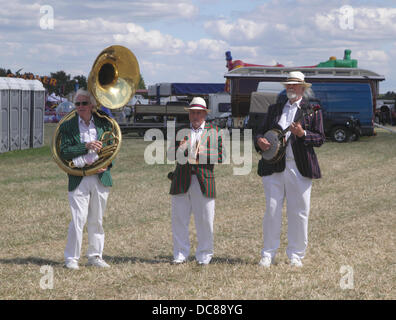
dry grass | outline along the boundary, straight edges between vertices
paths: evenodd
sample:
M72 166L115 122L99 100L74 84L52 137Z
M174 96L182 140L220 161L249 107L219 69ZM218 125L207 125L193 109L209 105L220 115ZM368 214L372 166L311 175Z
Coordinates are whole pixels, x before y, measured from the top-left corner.
M366 137L357 142L344 144L328 143L317 150L324 178L313 183L308 250L303 269L290 269L285 253L287 220L284 220L281 247L277 256L277 264L267 271L258 267L262 238L262 219L265 203L261 180L256 174L258 156L253 154L253 171L247 176L232 176L232 165L218 165L216 169L218 197L216 201L215 234L215 256L211 265L203 268L196 265L193 259L186 264L178 266L170 265L172 250L170 223L170 204L168 172L173 169L172 165L148 166L143 160L144 149L149 143L132 135L124 139L122 148L112 171L115 184L111 191L104 223L106 235L104 257L113 267L107 271L85 267L86 258L81 258L79 271L72 272L63 268L63 254L70 217L67 195L67 177L52 161L48 145L54 125L46 124L46 146L40 149L14 152L0 155L0 181L2 188L0 211L0 299L395 299L395 231L396 171L396 136L379 129L377 137ZM40 286L40 266L52 265L54 274L54 289L43 290ZM344 264L353 268L353 289L341 289L340 282L343 275L339 270ZM191 225L192 255L195 250L195 233L192 220ZM83 253L87 247L87 236L84 232Z

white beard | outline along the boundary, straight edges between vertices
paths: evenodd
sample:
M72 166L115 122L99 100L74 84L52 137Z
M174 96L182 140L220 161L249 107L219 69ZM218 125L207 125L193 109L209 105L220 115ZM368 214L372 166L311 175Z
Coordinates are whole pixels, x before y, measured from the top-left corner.
M297 96L297 94L293 91L287 91L286 94L287 94L287 98L290 100L292 100L296 98Z

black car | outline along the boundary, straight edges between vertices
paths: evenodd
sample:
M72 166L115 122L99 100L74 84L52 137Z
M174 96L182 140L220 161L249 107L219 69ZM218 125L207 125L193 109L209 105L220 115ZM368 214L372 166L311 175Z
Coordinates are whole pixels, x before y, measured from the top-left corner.
M361 132L360 127L359 120L351 116L344 116L337 115L335 116L324 113L323 117L324 129L325 133L327 137L330 137L333 141L340 142L354 141L359 139Z

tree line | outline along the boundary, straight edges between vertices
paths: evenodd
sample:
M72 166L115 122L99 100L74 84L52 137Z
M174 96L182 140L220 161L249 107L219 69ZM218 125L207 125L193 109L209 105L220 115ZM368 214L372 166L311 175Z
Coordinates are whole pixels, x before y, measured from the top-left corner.
M66 96L70 93L74 91L76 87L81 88L87 88L87 78L83 75L79 75L72 77L63 70L55 72L51 72L49 76L43 77L41 78L44 87L48 92L50 94L54 93L59 96ZM10 69L0 68L0 77L6 77L12 75L19 77L27 76L25 78L36 78L33 74L29 72L21 73L20 70L13 72ZM143 78L140 73L140 81L137 89L147 89ZM50 82L42 80L44 78L48 78L56 80Z
M396 92L392 91L389 91L384 94L380 94L378 98L380 99L389 100L396 100Z

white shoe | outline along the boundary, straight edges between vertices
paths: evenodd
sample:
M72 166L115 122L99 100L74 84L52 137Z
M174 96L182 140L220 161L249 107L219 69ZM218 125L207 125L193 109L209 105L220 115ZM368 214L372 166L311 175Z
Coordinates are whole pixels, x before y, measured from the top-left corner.
M290 261L290 265L294 267L302 267L303 265L300 259L296 258L292 258Z
M197 261L197 264L203 266L205 266L209 264L211 262L209 261Z
M266 256L262 257L259 263L260 266L267 268L269 268L273 262L273 261L270 257Z
M102 268L109 268L110 266L110 265L106 263L103 259L98 256L96 256L88 258L88 265L93 266L94 266Z
M78 262L74 260L69 260L65 262L65 267L69 269L76 270L78 270L79 269Z
M174 259L172 262L172 264L182 264L186 262L186 260L184 259Z

